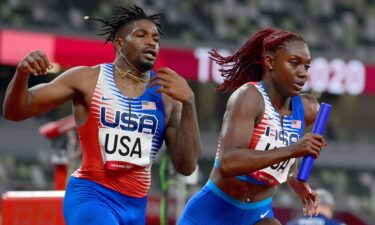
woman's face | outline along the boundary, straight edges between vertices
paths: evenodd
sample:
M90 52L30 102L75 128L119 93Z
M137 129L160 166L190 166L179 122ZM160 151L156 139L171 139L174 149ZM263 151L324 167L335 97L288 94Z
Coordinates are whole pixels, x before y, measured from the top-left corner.
M274 55L271 68L272 66L273 73L271 75L277 89L288 97L297 95L301 92L304 85L308 77L308 70L310 66L311 57L309 49L307 45L304 41L297 40L295 41L286 42L284 46L276 51Z

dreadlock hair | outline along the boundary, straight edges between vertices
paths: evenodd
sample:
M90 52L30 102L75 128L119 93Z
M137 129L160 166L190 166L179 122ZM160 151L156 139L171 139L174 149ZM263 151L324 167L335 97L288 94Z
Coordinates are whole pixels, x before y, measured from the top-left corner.
M83 18L87 20L89 19L100 22L103 24L101 29L99 35L106 36L105 44L109 42L113 42L122 27L134 21L143 20L143 19L148 20L152 22L156 25L158 30L160 34L164 34L162 27L158 21L162 15L161 13L149 15L146 15L143 9L136 5L134 5L128 8L122 7L116 7L113 11L113 15L106 19L102 19L86 16Z
M305 41L302 36L296 34L285 30L277 30L272 28L268 28L258 32L254 35L238 50L231 56L224 57L214 50L209 51L210 58L218 64L222 66L220 70L221 74L225 81L214 91L228 92L236 89L247 82L258 81L262 80L265 69L264 60L265 53L275 53L276 50L281 48L288 42L296 40Z

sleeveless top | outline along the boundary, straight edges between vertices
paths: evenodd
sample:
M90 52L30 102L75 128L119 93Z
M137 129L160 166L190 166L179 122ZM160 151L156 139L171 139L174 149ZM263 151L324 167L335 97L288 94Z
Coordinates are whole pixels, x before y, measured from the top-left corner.
M88 120L85 124L78 128L78 133L82 150L82 163L80 168L73 173L73 176L90 180L98 183L108 188L128 196L141 198L146 196L150 186L151 180L150 172L152 163L164 140L165 120L164 108L161 93L154 93L158 87L150 88L147 86L145 92L139 98L131 98L124 96L116 86L114 82L114 69L112 64L102 64L100 67L100 72L89 110ZM151 77L155 75L151 72Z
M258 124L254 127L253 134L248 145L249 150L264 151L276 148L283 147L294 144L302 137L304 128L304 110L302 101L300 96L295 96L291 98L292 111L290 116L283 116L283 123L281 125L280 116L273 106L265 90L262 82L256 82L252 83L262 95L265 104L265 108L263 116ZM292 158L254 172L236 177L238 179L247 182L271 186L277 185L286 181L291 167L295 161L295 158ZM218 146L215 163L216 168L218 165L219 152L220 146Z

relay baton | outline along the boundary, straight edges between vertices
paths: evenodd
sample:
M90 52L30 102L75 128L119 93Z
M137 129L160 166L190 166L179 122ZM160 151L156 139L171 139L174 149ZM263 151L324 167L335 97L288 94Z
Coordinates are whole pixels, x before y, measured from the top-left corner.
M324 103L321 104L321 105L316 119L311 133L323 135L326 124L331 111L331 105ZM313 165L314 161L314 157L312 155L308 155L304 157L301 165L299 171L297 178L298 180L306 182L308 179L310 175Z

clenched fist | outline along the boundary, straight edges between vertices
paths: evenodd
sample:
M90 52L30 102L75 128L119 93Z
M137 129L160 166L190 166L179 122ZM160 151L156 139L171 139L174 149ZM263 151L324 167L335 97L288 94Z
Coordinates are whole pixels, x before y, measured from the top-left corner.
M49 61L46 55L42 52L38 50L32 52L28 55L18 64L17 69L18 71L22 73L27 74L31 73L31 74L36 76L41 75L45 75L47 74L47 70L52 68L52 66Z
M294 145L291 145L292 151L295 158L300 157L307 155L311 155L315 158L319 157L321 149L321 148L325 146L324 140L322 136L318 134L309 133L305 135L304 135L302 139Z

